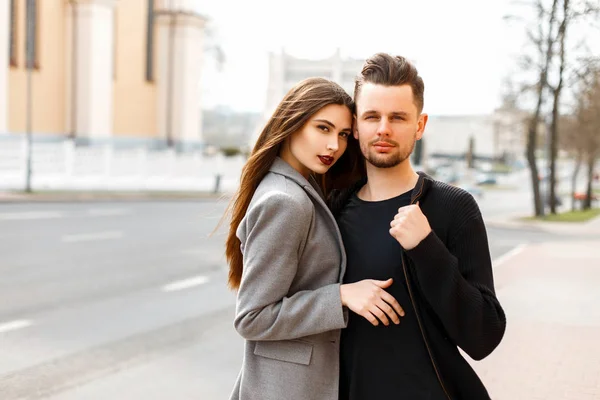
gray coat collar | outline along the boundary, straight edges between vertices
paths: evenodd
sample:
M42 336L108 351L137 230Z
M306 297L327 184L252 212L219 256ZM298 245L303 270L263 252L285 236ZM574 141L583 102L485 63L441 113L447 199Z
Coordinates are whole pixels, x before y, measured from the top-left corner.
M289 164L285 161L279 157L276 157L274 161L269 170L270 171L284 176L292 180L302 187L312 195L321 199L324 206L324 196L313 176L310 176L308 180L300 173L296 170Z
M301 174L285 161L278 156L274 161L270 168L270 172L282 175L294 181L306 191L314 200L318 204L324 209L329 217L330 223L336 235L341 251L341 255L340 282L345 274L346 262L346 254L341 233L334 217L331 213L325 201L324 196L313 176L309 176L310 182Z

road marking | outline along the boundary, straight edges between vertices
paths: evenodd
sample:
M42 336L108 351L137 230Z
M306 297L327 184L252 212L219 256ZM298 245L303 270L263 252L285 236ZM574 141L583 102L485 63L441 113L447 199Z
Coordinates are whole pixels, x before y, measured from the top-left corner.
M16 320L1 324L0 325L0 333L3 333L28 327L32 325L32 321L26 320Z
M32 211L28 212L22 212L4 213L0 213L0 220L28 220L47 219L60 218L64 216L64 214L60 212L54 211Z
M69 243L104 240L118 239L124 237L123 232L117 231L104 231L106 232L101 232L82 234L63 235L61 239L62 242Z
M92 209L88 209L87 211L90 216L116 216L127 215L131 213L131 211L127 209L109 208L96 208Z
M527 247L527 243L524 243L517 246L511 250L497 258L492 262L493 267L496 268L503 264L507 261L520 253Z
M192 287L201 285L207 283L209 280L209 278L205 276L198 276L190 278L173 282L162 287L162 291L168 292L180 290L185 289Z

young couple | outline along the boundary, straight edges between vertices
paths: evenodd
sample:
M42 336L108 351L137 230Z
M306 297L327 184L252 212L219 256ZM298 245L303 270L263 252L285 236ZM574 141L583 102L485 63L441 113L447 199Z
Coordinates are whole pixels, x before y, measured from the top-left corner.
M505 330L505 315L495 294L490 256L484 223L476 202L469 193L414 171L409 159L416 141L422 138L428 117L423 111L424 84L415 67L403 57L379 53L367 60L355 83L354 100L338 85L322 78L305 79L288 92L264 128L242 173L241 184L231 204L231 222L225 250L230 267L229 286L238 291L234 327L246 341L243 365L230 399L251 400L383 400L388 399L469 400L490 399L487 391L458 348L477 361L489 355L501 341Z

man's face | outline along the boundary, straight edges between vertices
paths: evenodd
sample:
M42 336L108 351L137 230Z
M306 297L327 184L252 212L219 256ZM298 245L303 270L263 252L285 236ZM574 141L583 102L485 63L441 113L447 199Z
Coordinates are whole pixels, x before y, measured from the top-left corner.
M364 83L356 101L356 121L354 135L359 141L362 154L370 164L378 168L390 168L405 162L413 151L416 141L421 139L427 120L427 114L419 114L410 85L392 86L386 86L369 83Z

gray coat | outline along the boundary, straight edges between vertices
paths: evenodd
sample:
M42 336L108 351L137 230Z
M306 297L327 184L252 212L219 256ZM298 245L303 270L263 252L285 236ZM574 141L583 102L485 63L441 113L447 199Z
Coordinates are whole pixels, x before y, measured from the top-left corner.
M338 400L340 329L347 325L347 312L341 305L340 284L345 268L346 259L341 236L334 218L328 209L317 186L307 180L282 159L277 158L255 192L246 214L237 231L242 247L244 269L238 293L234 326L240 335L246 339L243 365L230 400Z

